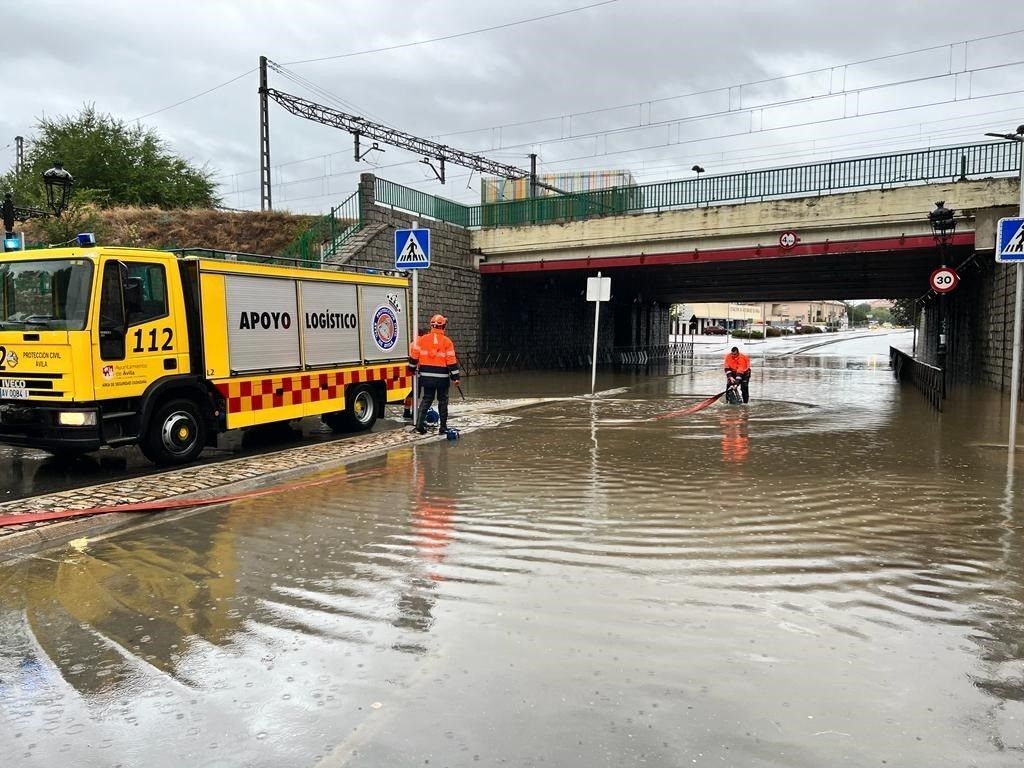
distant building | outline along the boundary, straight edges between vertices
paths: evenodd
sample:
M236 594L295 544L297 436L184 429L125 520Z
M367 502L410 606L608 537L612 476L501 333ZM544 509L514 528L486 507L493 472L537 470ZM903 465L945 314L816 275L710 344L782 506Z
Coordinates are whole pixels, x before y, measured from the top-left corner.
M538 174L538 181L562 190L567 193L584 193L618 187L633 187L637 183L629 170L600 170L590 171ZM484 177L481 181L481 204L528 199L530 196L530 178L510 179L495 177ZM537 197L559 194L551 190L541 187L537 189Z
M848 315L846 302L837 300L803 301L750 303L732 302L673 304L671 334L678 337L687 334L703 334L709 328L722 328L728 331L752 328L761 331L764 325L792 329L805 325L815 325L830 329L841 330L848 328Z

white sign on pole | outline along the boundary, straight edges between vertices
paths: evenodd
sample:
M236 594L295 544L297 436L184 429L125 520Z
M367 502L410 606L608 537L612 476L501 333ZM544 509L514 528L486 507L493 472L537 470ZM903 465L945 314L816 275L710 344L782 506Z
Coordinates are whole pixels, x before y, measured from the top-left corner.
M587 279L587 300L595 302L595 317L592 362L592 374L591 395L595 393L598 337L600 302L610 300L610 277L602 278L600 272L596 276Z
M610 285L611 281L609 277L602 278L599 273L598 277L591 277L587 279L587 292L586 297L587 301L610 301Z

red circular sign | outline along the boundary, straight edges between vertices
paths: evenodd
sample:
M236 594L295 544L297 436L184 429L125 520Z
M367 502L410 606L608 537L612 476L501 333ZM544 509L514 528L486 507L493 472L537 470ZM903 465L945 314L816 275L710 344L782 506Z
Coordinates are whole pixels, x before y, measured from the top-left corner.
M785 231L780 234L779 239L779 245L784 249L788 250L794 247L799 242L799 238L796 232L792 231Z
M930 288L938 293L947 293L956 288L960 280L959 276L953 268L947 267L941 267L934 270L931 274L929 281Z

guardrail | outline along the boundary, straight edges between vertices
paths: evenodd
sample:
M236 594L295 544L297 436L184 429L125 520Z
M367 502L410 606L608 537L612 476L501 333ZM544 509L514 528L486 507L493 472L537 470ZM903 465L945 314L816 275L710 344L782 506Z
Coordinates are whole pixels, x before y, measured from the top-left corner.
M712 204L735 203L826 194L863 189L894 187L926 182L1015 173L1019 170L1019 149L1011 142L987 142L807 164L613 188L571 195L544 195L536 198L468 206L377 178L375 186L375 202L469 228L525 225L586 219L610 215L650 212Z
M946 394L944 373L943 369L920 361L903 351L894 347L890 347L890 365L897 381L909 381L924 394L926 398L935 410L942 412L944 399Z
M309 228L284 249L282 257L296 260L308 266L317 266L335 256L343 245L364 226L359 195L357 191L331 210L329 214L314 221Z
M475 354L460 354L460 366L469 374L478 374L520 370L566 370L589 367L592 363L592 347L573 346L520 351L508 350L492 351ZM693 344L689 342L673 342L659 345L616 347L598 347L597 364L621 367L640 367L662 362L693 360Z

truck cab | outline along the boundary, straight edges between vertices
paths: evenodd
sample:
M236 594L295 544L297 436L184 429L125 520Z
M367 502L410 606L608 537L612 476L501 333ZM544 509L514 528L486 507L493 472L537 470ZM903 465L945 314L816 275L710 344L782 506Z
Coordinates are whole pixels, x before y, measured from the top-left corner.
M206 420L212 417L212 401L192 374L183 290L177 260L171 253L138 249L80 247L6 253L0 261L0 442L46 449L56 454L73 455L99 448L139 442L141 422L154 395L171 383L180 383L211 407L191 416ZM174 437L183 446L198 438L203 430L184 419Z

